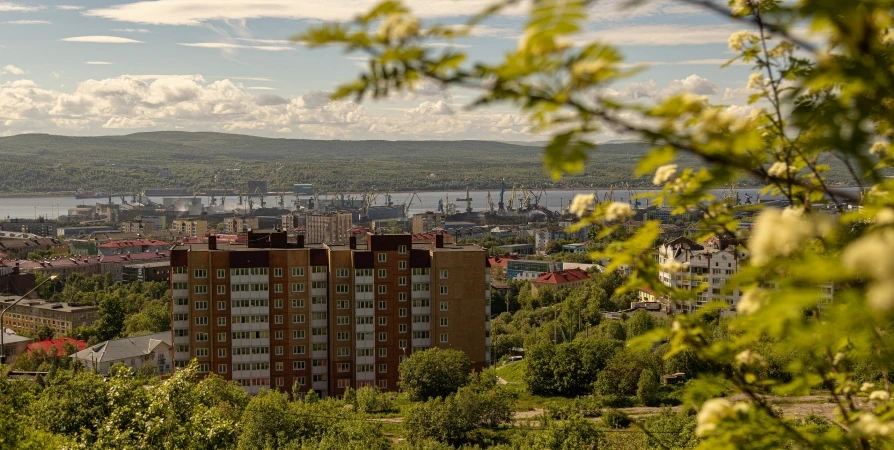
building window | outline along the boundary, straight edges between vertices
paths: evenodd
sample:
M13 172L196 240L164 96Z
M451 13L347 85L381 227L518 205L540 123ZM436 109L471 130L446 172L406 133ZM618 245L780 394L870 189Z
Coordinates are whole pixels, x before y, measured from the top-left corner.
M337 340L340 341L345 341L349 340L349 332L337 332Z
M345 294L349 293L349 288L348 284L340 284L336 285L336 293L341 294Z
M398 261L398 269L401 270L406 270L407 266L407 262L404 260L400 260L402 261Z
M217 285L216 287L216 291L218 295L222 295L226 294L226 286L224 285Z
M292 283L292 292L295 293L300 293L305 291L304 283Z
M378 294L386 294L387 292L387 285L381 284L377 286Z
M373 317L371 316L358 316L355 318L357 326L358 325L372 325L373 323Z
M196 285L195 284L194 289L195 294L207 294L208 292L208 286L206 285Z
M440 326L443 327L447 327L448 325L448 318L440 318Z
M325 336L329 333L328 332L327 328L323 327L314 327L316 328L312 328L312 335L315 336Z
M350 348L348 347L339 347L337 350L337 356L342 357L346 357L350 356Z
M197 348L195 351L195 356L198 357L208 357L209 355L209 349L207 348Z
M274 285L274 293L282 293L283 291L282 284L278 283L277 283L275 284Z
M226 326L226 317L218 317L217 320L217 326L222 326L220 327Z
M440 310L443 311L448 311L448 302L440 302Z
M291 271L292 276L295 277L303 277L304 275L304 268L302 267L293 267Z
M386 342L387 340L387 333L383 332L380 332L379 335L379 342Z
M293 330L292 337L292 339L305 339L305 330Z
M406 317L407 315L407 309L405 308L399 308L398 313L399 311L399 317Z
M440 286L440 295L447 295L448 293L448 286Z
M312 269L312 273L326 273L327 271L327 266L312 266L311 269Z
M380 364L379 367L379 373L387 373L387 364Z
M219 358L225 358L227 355L227 350L224 348L219 348L217 353Z
M312 315L312 320L327 320L329 315L325 312L313 312Z
M217 342L226 342L226 333L217 333Z
M208 317L196 317L195 320L195 324L198 326L204 326L208 325Z
M399 292L398 295L398 300L404 302L402 301L407 301L407 293L405 292Z
M222 311L222 310L226 310L226 301L218 301L217 304L217 310Z
M378 257L378 262L386 262L387 258L387 257L386 253L378 253L377 259Z
M275 355L276 355L280 356L284 354L283 347L281 346L276 346L275 349Z
M194 272L194 277L197 278L207 278L208 276L208 270L204 269L196 269Z
M337 371L340 372L350 372L350 363L338 363L337 367Z
M305 322L305 315L303 314L293 314L292 317L292 323L297 324L301 324Z
M406 254L407 252L407 246L405 245L402 245L398 246L398 253L401 254Z
M448 270L446 269L441 269L440 272L440 279L448 279Z
M377 380L378 387L383 390L387 390L387 386L388 386L387 380Z
M387 302L385 301L379 301L378 304L378 309L381 310L386 310L387 308Z
M219 374L223 374L227 373L227 365L225 364L219 364L218 367L217 371Z
M291 303L291 307L294 308L303 308L305 307L305 303L304 299L292 299Z
M387 357L387 348L384 347L380 347L378 350L378 356L381 357Z
M440 342L443 343L447 343L448 341L448 334L446 333L441 333L440 336Z
M305 368L305 362L303 361L293 361L293 370L304 370Z
M349 301L347 300L338 300L337 303L337 309L342 310L350 309L349 308Z
M209 370L209 364L205 363L198 365L198 372L203 373L207 373Z
M281 309L283 306L283 300L281 299L275 299L274 302L274 308L276 308Z
M303 345L299 345L297 346L293 346L292 348L293 352L292 350L293 355L304 355L305 353L305 346Z
M281 315L275 315L274 318L274 323L277 324L282 324L283 322L283 316Z
M198 310L207 310L208 308L208 302L206 301L199 301L195 302L195 309Z
M339 325L349 325L349 316L337 316L336 324Z
M407 340L399 340L398 343L398 347L405 350L405 349L409 348L407 346Z
M282 268L274 268L273 273L274 273L274 277L282 277L283 273Z
M377 276L379 279L383 279L387 278L387 270L385 269L378 269Z
M283 331L281 330L276 330L274 333L275 339L278 340L282 340L283 338Z
M220 279L224 279L225 277L225 270L223 269L217 269L216 274L216 278Z
M380 316L378 319L378 325L381 326L386 326L387 324L387 317Z
M345 278L349 276L349 269L345 268L340 268L336 270L336 277L341 278Z
M407 284L407 278L404 276L402 276L398 278L398 285L402 286L406 286Z
M399 333L406 333L407 331L407 325L405 324L399 324Z

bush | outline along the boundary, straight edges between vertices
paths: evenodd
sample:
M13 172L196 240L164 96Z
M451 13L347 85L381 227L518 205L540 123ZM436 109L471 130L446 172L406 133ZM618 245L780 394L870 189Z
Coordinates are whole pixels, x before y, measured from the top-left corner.
M660 402L661 398L660 385L654 372L650 369L645 369L640 374L637 390L637 396L641 404L645 406L657 406Z
M629 427L631 423L631 419L625 414L613 409L603 412L602 419L603 423L610 428L617 429L625 429Z
M398 411L390 397L390 394L381 392L376 388L366 386L356 391L355 395L356 401L356 407L358 411L368 413L382 413ZM346 399L347 402L347 394Z

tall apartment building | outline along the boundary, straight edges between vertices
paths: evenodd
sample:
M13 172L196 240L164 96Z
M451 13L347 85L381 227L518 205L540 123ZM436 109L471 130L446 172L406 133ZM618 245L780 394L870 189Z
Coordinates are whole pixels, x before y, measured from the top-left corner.
M14 218L0 221L0 231L5 231L27 233L47 237L52 237L56 236L57 230L57 222L42 218L36 219L22 219Z
M158 231L157 223L151 221L133 220L131 221L125 221L120 223L120 227L123 233L146 233Z
M349 231L352 227L352 215L348 212L332 212L323 214L308 214L306 218L306 225L305 242L313 244L323 243L330 244L344 244L348 243L350 235Z
M250 217L238 216L224 219L223 224L223 232L227 234L237 234L246 232L250 229L255 230L259 229L259 222L257 217Z
M477 246L444 246L442 238L433 243L413 244L411 235L367 235L365 244L352 239L348 245L304 245L301 235L293 245L287 242L286 232L249 233L247 245L224 244L211 237L207 244L184 244L172 251L173 335L175 366L180 367L196 357L202 372L219 374L226 379L238 381L251 394L268 387L288 391L297 383L302 393L312 389L324 395L341 395L347 387L375 386L384 390L397 390L399 362L414 352L433 347L459 349L468 355L478 370L490 360L490 273L485 252Z
M195 237L200 237L207 234L208 226L207 220L193 219L177 219L172 222L172 230L177 231L188 236Z
M444 228L446 216L442 213L429 211L427 212L413 215L411 219L411 227L412 233L417 234L429 232L436 228Z

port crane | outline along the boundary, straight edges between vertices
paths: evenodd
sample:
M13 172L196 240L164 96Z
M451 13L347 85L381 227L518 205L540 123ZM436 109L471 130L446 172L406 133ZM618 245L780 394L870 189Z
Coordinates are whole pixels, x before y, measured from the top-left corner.
M279 198L278 205L280 209L285 209L284 194L280 193Z
M488 190L487 197L487 201L490 213L494 213L495 209L490 190L489 192Z
M540 205L541 198L545 194L545 190L541 187L541 188L538 193L533 192L535 191L529 190L528 192L530 193L533 203L532 207L534 208L532 209L537 209Z
M510 196L508 200L507 207L508 210L512 210L516 197L516 188L514 184L510 195Z
M409 217L409 212L411 207L414 200L414 199L419 201L422 202L421 198L420 198L416 192L410 194L403 204L404 206L404 215L405 217Z
M467 206L466 207L466 212L469 213L473 210L471 205L473 200L470 195L470 191L468 187L467 188L466 197L464 198L457 198L456 201L462 201L466 202Z
M504 212L505 210L504 198L505 190L505 178L501 179L500 194L498 205L498 208L500 212Z

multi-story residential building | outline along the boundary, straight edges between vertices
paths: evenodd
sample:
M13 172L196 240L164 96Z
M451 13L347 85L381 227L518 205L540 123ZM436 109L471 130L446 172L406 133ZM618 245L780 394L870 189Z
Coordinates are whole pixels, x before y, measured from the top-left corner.
M169 242L147 239L140 239L138 240L119 240L106 242L98 245L98 252L102 255L112 255L136 253L147 252L155 252L164 251L168 249L173 245Z
M237 234L245 232L249 230L259 230L259 222L257 217L251 217L238 216L234 217L225 218L222 224L224 233L229 234Z
M124 265L122 269L122 280L126 282L133 282L137 281L146 282L166 282L170 280L170 265L168 261L156 261L158 262L139 263L135 263Z
M0 221L0 231L5 231L27 233L45 237L54 237L57 233L57 222L42 218L36 219L25 219L13 218L4 221Z
M524 259L507 260L505 275L507 280L527 280L531 281L536 279L546 273L562 270L562 263L555 261L534 260Z
M195 219L177 219L172 221L172 230L177 231L185 235L192 237L199 237L207 234L208 226L207 220Z
M348 212L332 212L323 214L308 214L306 218L306 223L305 242L312 244L324 243L331 244L347 244L350 236L349 230L352 228L352 215Z
M446 215L442 213L429 211L427 212L413 215L411 219L411 231L415 234L426 233L438 228L443 228L445 225Z
M94 306L26 299L20 302L9 310L4 318L4 325L17 333L33 333L44 326L51 328L54 332L62 334L71 332L75 328L92 324L98 318L98 307ZM20 297L0 297L0 307L5 307Z
M53 238L41 237L37 237L33 235L9 232L2 232L0 235L0 251L10 257L17 257L26 258L31 252L38 251L50 251L57 254L64 254L68 252L68 245L60 240Z
M120 223L120 228L123 233L136 233L140 234L157 231L158 229L156 223L150 221L136 220L126 221Z
M411 235L367 235L365 244L352 239L348 245L305 245L300 234L296 243L288 243L286 232L250 233L246 245L220 243L212 236L207 244L183 244L171 252L174 364L179 367L196 357L203 373L215 373L240 383L251 394L268 387L288 391L297 383L301 393L312 389L324 395L341 395L347 387L375 386L384 390L397 390L399 362L414 352L434 347L464 350L479 370L490 360L490 273L485 252L477 246L445 246L441 237L434 242L413 244Z

